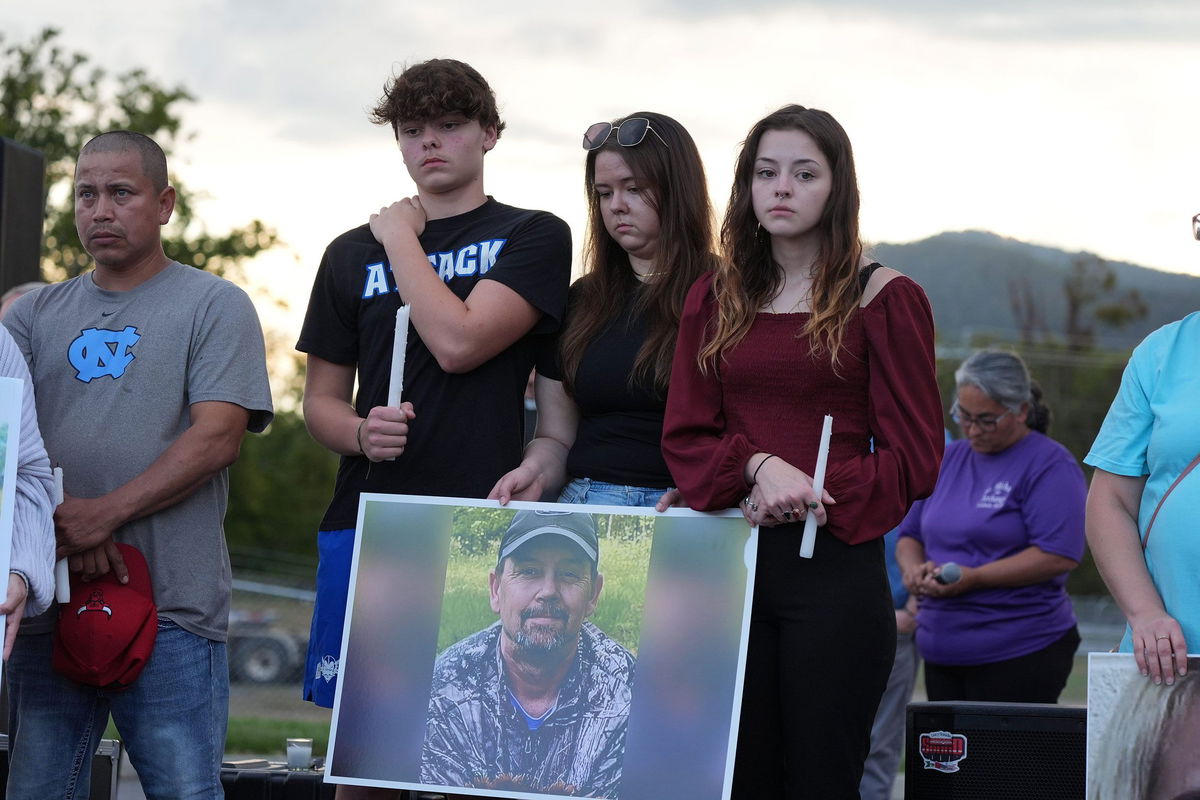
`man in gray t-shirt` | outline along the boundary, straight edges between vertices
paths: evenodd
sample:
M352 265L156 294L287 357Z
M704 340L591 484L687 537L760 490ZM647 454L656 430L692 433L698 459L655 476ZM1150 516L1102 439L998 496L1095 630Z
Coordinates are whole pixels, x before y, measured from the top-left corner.
M170 219L175 199L161 149L144 135L121 131L102 134L84 146L75 169L75 218L80 240L96 262L94 271L21 297L4 321L30 365L41 424L51 462L63 466L66 498L55 514L59 551L85 579L111 570L124 574L115 541L138 547L147 559L159 615L157 641L147 667L130 688L115 693L73 682L51 671L54 611L22 628L8 668L11 698L9 798L71 797L71 786L89 784L90 759L110 711L148 796L217 797L228 707L227 630L232 575L222 529L228 491L227 466L235 460L245 431L261 432L273 417L262 334L254 308L243 291L223 279L169 260L162 249L160 227Z

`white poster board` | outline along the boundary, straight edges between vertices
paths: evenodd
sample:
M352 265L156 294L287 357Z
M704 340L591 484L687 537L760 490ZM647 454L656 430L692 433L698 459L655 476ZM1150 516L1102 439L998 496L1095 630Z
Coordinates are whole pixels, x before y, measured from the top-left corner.
M9 572L16 489L16 475L19 456L20 436L24 382L15 378L0 378L0 450L3 454L3 467L0 473L0 575L7 576ZM0 615L0 643L4 640L7 623L6 617ZM3 585L7 592L7 579Z
M1133 654L1090 653L1088 672L1087 773L1087 800L1140 800L1152 798L1187 798L1200 796L1200 656L1189 654L1186 674L1170 683L1155 684L1152 679L1140 673Z
M670 796L701 800L724 800L730 793L753 584L757 535L736 511L710 515L677 508L658 515L653 509L515 502L504 508L490 501L364 494L361 503L326 774L329 782L509 798L535 798L566 795L654 800ZM558 651L574 653L544 723L534 718L509 691L513 671L504 640L518 641L534 601L515 603L496 584L516 563L498 568L499 545L523 510L590 516L597 533L600 588L584 624L565 599L561 628L572 644ZM535 766L513 742L551 749ZM629 657L631 667L597 668L614 661Z

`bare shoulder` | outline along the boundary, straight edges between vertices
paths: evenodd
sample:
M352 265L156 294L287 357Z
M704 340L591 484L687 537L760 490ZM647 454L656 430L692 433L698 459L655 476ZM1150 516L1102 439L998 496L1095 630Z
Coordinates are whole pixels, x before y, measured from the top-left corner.
M885 266L881 266L872 273L863 293L860 303L860 307L865 307L879 294L886 285L896 278L903 277L903 274L896 270Z

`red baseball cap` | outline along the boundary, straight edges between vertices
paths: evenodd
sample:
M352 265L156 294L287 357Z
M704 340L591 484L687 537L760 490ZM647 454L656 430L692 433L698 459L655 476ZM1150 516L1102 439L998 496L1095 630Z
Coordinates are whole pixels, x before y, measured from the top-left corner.
M128 570L128 583L121 584L112 571L87 583L80 580L76 572L71 575L71 598L69 603L61 605L53 653L53 667L57 672L79 683L111 689L126 688L134 682L147 662L153 649L157 630L157 613L147 564L139 549L118 542L118 548Z

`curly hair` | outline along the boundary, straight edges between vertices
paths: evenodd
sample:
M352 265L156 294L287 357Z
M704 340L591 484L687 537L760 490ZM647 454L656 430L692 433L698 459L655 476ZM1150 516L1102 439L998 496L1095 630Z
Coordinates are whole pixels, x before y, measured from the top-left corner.
M400 123L407 121L421 121L433 119L447 114L458 113L478 122L483 127L494 126L498 139L506 124L500 119L495 94L481 74L466 63L452 59L432 59L408 67L384 87L384 94L371 113L371 121L380 125L389 124L397 136Z

